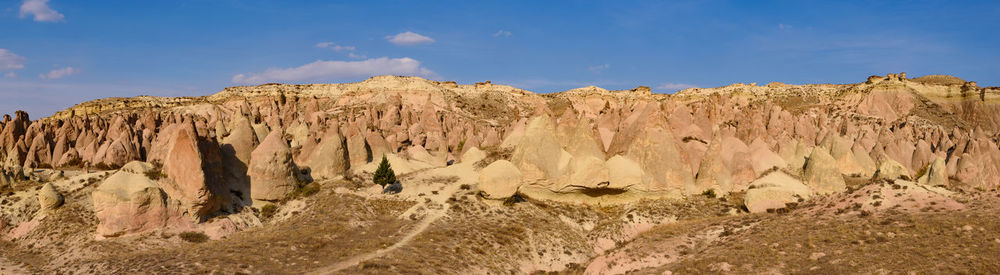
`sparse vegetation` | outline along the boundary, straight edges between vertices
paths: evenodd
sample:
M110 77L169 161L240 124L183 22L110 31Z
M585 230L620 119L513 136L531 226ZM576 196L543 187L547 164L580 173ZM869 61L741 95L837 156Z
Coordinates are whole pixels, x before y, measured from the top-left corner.
M295 190L287 196L286 200L301 197L308 197L313 195L317 193L321 190L321 186L317 183L313 182L308 184L302 185L297 186Z
M153 162L152 164L153 168L148 170L144 173L146 177L154 181L168 177L162 172L162 166L163 165L158 162Z
M514 194L514 195L504 200L503 205L507 206L511 206L517 203L524 202L525 200L523 197L518 194Z
M265 219L270 219L277 211L277 206L274 204L268 204L262 207L261 207L259 215L260 215L260 218Z
M700 194L709 198L716 198L717 196L717 195L714 189L709 189L705 191L702 194Z
M202 243L208 241L208 236L201 232L187 231L189 232L183 232L178 235L181 239L188 242L197 243Z

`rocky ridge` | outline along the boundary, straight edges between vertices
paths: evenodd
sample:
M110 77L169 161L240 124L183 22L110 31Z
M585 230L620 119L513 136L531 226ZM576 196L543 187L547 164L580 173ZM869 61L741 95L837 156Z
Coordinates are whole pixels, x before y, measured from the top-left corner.
M467 86L412 77L378 76L359 83L295 85L273 84L229 88L210 96L178 98L139 97L102 99L81 104L34 122L23 111L0 121L0 158L3 162L0 187L19 191L62 170L118 170L94 191L93 206L103 224L97 232L102 238L169 227L193 228L213 217L222 217L283 198L314 179L363 177L384 154L403 172L442 166L475 148L499 157L477 167L485 167L478 188L487 199L506 199L512 196L587 204L612 204L659 198L680 199L709 192L719 196L745 192L749 211L765 211L819 195L844 192L848 180L911 180L923 184L967 190L989 190L1000 186L1000 149L997 142L1000 123L1000 88L986 88L955 78L929 77L907 79L904 73L869 77L864 83L835 85L739 84L715 88L691 88L672 95L651 93L648 87L617 91L588 87L551 94L540 94L487 82ZM140 185L116 183L131 176L149 179ZM158 209L126 209L137 200ZM6 216L8 225L19 222ZM148 222L127 224L131 219Z

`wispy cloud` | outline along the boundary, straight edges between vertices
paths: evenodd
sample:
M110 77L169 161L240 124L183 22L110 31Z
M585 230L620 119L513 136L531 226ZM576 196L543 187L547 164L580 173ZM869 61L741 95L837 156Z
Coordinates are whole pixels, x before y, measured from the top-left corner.
M17 78L17 74L14 72L7 72L9 73L5 73L4 76L6 78L14 79Z
M433 71L423 67L419 61L407 57L397 58L380 57L358 61L326 61L320 60L294 68L272 68L260 73L237 74L232 78L232 82L246 84L256 84L270 82L324 81L335 79L366 77L381 75L409 75L429 77L434 76Z
M344 46L331 42L321 42L316 44L316 48L321 48L328 49L339 52L344 51L352 51L356 50L356 47L352 46Z
M49 7L48 2L50 0L24 0L20 8L19 17L24 18L30 15L33 16L33 20L37 22L57 22L64 21L65 19L64 15Z
M791 25L782 24L778 24L778 28L781 30L789 30L793 28L793 26Z
M697 86L689 84L679 83L665 83L656 87L657 90L668 91L678 91L690 88L697 88Z
M506 31L501 29L497 32L493 34L493 37L508 37L512 36L512 33L510 31Z
M403 46L410 46L424 44L429 44L435 42L435 40L429 37L412 32L409 31L397 34L384 37L390 42L396 45Z
M559 80L542 79L537 78L533 79L503 80L492 81L496 84L503 84L512 86L518 88L529 90L536 92L554 92L563 91L575 88L590 86L606 87L613 86L623 86L634 85L634 82L626 81L615 81L609 80L587 81Z
M610 64L603 64L599 65L589 66L588 69L590 71L593 73L601 73L609 69L610 68Z
M45 74L41 74L38 76L42 79L51 80L58 79L69 76L74 74L79 73L79 70L72 67L65 67L63 68L55 69Z
M0 70L15 70L24 68L24 63L26 60L25 58L16 54L5 49L0 49Z
M350 52L349 54L348 52L348 57L355 59L362 59L367 58L367 56L363 54L356 54L352 52Z

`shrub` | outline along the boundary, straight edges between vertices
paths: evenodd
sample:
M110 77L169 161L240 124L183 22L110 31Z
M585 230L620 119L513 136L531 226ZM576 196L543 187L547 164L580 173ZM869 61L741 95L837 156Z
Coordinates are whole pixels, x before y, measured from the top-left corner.
M272 217L277 211L277 206L273 204L268 204L264 206L263 206L260 211L260 217L264 219L268 219Z
M302 196L308 197L320 191L320 187L317 183L312 183L302 188Z
M374 175L374 182L379 185L383 187L396 181L396 177L386 157L385 158L384 154L382 160Z
M716 198L717 196L717 195L714 189L709 189L705 191L701 194L709 198Z
M504 200L503 205L506 206L511 206L517 203L524 202L526 201L523 197L518 194L514 194L514 195Z
M179 237L183 240L194 243L202 243L207 241L208 240L208 236L201 232L197 232L189 231L188 232L184 232L179 234Z
M146 177L154 181L156 181L163 178L166 178L166 176L158 166L154 166L154 168L146 171L144 173Z
M113 170L112 167L105 163L101 162L102 163L98 163L93 167L96 168L98 170Z

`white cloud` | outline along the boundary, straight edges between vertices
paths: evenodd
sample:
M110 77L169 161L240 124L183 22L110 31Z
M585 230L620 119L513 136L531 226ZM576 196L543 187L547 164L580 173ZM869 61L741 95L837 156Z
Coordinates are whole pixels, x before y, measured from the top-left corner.
M421 66L419 61L407 57L397 58L380 57L358 61L326 61L320 60L294 68L272 68L260 73L239 74L232 77L232 83L253 84L271 82L325 81L323 80L367 77L381 75L411 75L429 77L435 75L432 71Z
M781 30L788 30L792 28L792 26L791 25L779 24L778 23L778 28Z
M13 79L17 78L17 74L14 72L9 72L5 74L4 73L4 77L8 78Z
M492 35L494 36L492 37L508 37L512 36L512 33L510 31L500 30Z
M64 68L56 69L49 72L45 74L40 74L39 77L43 79L50 80L62 78L68 76L75 74L79 72L79 70L71 67L66 67Z
M429 44L435 42L435 40L429 37L425 36L412 32L406 31L408 32L401 33L384 37L390 42L397 45L402 46L409 46L423 44Z
M22 69L26 60L24 57L18 55L13 53L8 50L4 49L0 49L0 70L13 70Z
M33 16L35 22L57 22L64 21L64 15L52 9L48 5L49 0L24 0L20 8L19 16L23 18L29 15Z
M666 83L655 87L659 90L676 91L678 91L690 88L697 88L697 86L689 84L679 83Z
M362 54L356 54L352 52L350 52L349 54L348 52L348 57L356 59L362 59L367 58L367 56Z
M320 48L324 48L339 52L344 51L353 51L357 48L353 46L342 46L332 42L321 42L316 44L316 47Z
M594 73L600 73L609 69L610 68L610 64L603 64L601 65L590 66L589 65L588 70Z

